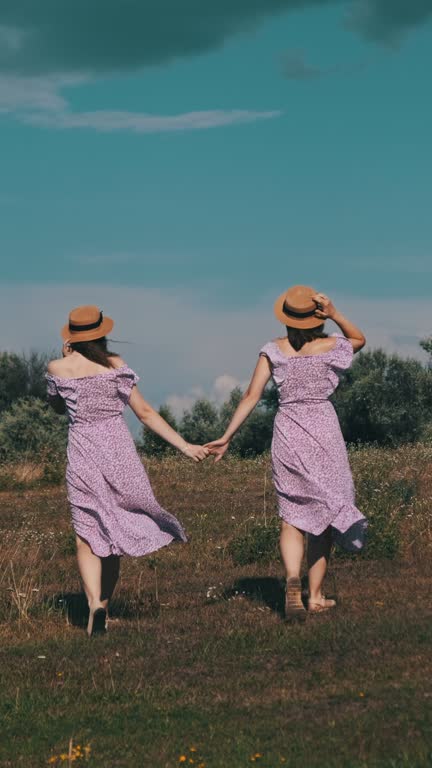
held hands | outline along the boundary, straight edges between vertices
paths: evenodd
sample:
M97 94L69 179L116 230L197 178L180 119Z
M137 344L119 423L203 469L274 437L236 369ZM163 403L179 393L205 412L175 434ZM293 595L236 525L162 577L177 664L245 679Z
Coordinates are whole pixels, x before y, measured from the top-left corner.
M208 443L203 447L208 450L209 454L215 457L215 463L219 462L223 457L228 449L231 441L225 438L222 438Z
M182 454L198 463L208 457L210 453L206 446L186 444L182 450Z
M320 318L324 320L329 318L333 319L337 313L337 311L329 297L322 293L318 293L311 299L316 303L317 307L315 313L316 317Z
M199 445L186 444L182 451L183 455L194 460L194 461L198 463L211 455L215 457L215 463L221 460L228 449L230 441L223 438L211 442L203 446Z

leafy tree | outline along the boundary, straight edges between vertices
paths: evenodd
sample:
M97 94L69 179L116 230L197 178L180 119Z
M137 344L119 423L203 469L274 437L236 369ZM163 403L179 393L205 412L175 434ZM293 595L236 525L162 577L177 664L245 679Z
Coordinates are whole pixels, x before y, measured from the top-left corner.
M21 398L30 396L46 400L46 390L45 373L48 360L47 356L34 352L27 357L23 355L18 355L13 353L3 352L0 356L0 413L10 407L13 402Z
M12 461L26 457L38 457L42 460L48 457L56 457L61 453L65 451L67 439L67 417L60 417L46 404L36 397L27 397L15 401L10 408L0 414L0 459L4 461Z
M233 439L231 446L233 452L242 457L249 457L261 454L270 448L272 437L274 414L274 410L267 408L264 399L257 407L240 429ZM232 391L228 400L222 406L220 412L220 434L223 433L227 426L242 397L242 393L241 389L237 387Z
M0 412L8 409L15 399L23 397L27 394L27 375L25 360L21 357L15 354L4 352L0 354Z
M334 402L345 438L348 442L374 443L391 446L413 441L420 438L425 426L432 418L432 372L425 369L420 362L412 359L403 359L395 355L390 355L379 349L362 353L356 358L352 367L346 372L334 397Z
M278 408L278 393L277 388L273 382L271 382L264 391L262 399L262 403L268 411L270 411L273 417L275 416Z
M179 431L187 442L194 444L203 444L220 436L219 416L218 411L214 404L204 398L196 400L190 411L185 411L181 421Z
M160 457L170 453L174 453L174 449L163 439L148 428L144 426L142 430L142 435L143 441L141 446L146 455ZM177 422L169 406L163 404L158 411L161 417L174 429L178 432L178 427Z
M429 355L429 359L428 364L429 368L432 368L432 337L427 338L420 341L420 345L425 352Z

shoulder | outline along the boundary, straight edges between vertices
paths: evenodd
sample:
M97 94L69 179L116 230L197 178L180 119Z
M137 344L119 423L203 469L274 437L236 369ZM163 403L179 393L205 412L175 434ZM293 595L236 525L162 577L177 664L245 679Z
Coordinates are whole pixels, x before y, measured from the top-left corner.
M262 356L270 357L272 349L273 351L275 346L276 341L269 341L262 346L259 352L259 355Z
M349 368L352 362L354 351L351 341L342 334L337 333L328 338L333 340L334 345L332 354L330 357L330 363L334 368L338 368L343 370Z
M117 369L118 368L128 367L125 361L119 356L113 356L109 358L109 359L112 366Z
M338 343L336 336L329 336L315 341L315 345L319 350L323 354L331 351L335 349Z
M63 368L64 359L56 359L54 360L53 360L48 363L47 370L48 374L55 376L57 375L61 375Z

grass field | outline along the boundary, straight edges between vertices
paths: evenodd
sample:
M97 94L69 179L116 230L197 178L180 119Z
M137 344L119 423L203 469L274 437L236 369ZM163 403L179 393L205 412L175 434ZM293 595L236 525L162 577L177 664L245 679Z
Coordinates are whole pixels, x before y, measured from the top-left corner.
M179 516L190 534L190 544L171 546L148 559L125 559L107 636L88 640L81 625L85 620L64 486L45 486L38 467L4 468L0 473L0 487L18 487L0 494L1 571L0 578L1 694L0 766L34 768L41 766L138 767L173 768L179 765L212 768L242 768L254 764L267 768L416 768L432 766L432 606L431 602L432 548L432 448L414 446L393 452L369 449L351 454L360 504L372 521L369 553L357 558L335 556L325 589L340 601L336 613L309 617L304 626L284 624L281 614L283 597L281 564L266 531L274 531L275 505L268 458L194 466L179 458L146 462L159 500Z

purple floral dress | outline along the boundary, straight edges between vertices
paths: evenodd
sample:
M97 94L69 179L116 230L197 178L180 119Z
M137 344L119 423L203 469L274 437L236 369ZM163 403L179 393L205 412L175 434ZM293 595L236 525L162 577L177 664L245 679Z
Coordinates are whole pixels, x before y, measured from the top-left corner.
M173 539L186 540L185 532L178 520L162 508L155 499L150 483L122 414L138 377L130 368L124 366L101 374L80 378L62 378L47 373L48 396L61 396L66 402L69 419L66 480L74 530L82 539L86 540L95 554L101 557L112 555L124 555L141 556L153 552L170 543Z
M340 373L351 365L353 354L351 342L339 334L335 334L336 343L333 349L323 354L288 357L282 353L276 341L267 343L259 353L268 357L279 398L279 408L275 419L272 446L272 461L273 477L278 499L279 516L286 522L307 533L319 535L332 525L335 540L345 548L354 551L362 548L367 524L364 517L355 505L354 487L345 444L336 413L329 398L338 386Z

